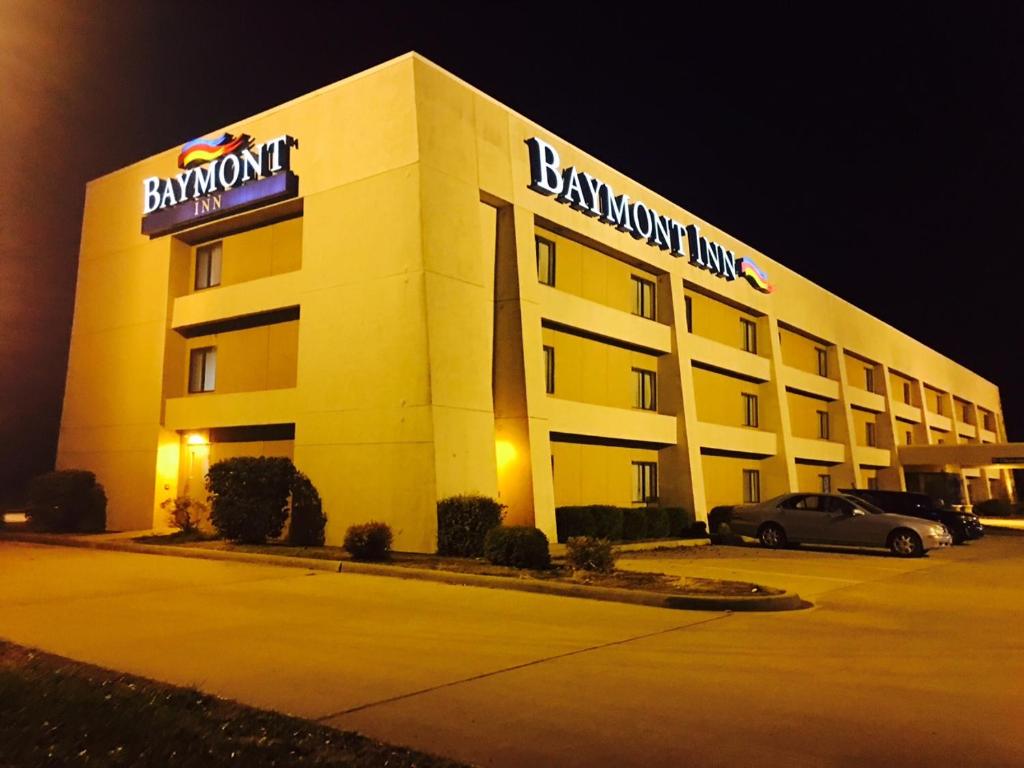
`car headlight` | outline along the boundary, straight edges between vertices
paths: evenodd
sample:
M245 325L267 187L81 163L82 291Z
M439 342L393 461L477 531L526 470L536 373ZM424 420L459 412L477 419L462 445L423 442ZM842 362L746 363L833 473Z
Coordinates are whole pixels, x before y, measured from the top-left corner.
M931 533L936 536L940 536L947 535L948 533L947 529L942 525L931 526Z

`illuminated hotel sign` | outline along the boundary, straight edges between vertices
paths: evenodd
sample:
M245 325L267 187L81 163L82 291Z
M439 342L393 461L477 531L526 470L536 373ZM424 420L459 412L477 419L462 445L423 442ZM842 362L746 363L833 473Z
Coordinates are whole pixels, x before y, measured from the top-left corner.
M529 150L531 174L530 189L547 196L555 196L556 200L588 216L594 217L638 239L645 239L649 245L668 251L676 258L688 258L691 264L726 280L744 277L757 290L768 293L774 290L765 273L748 257L740 257L701 234L697 223L685 225L667 216L661 215L641 201L631 201L627 194L616 195L609 184L573 167L561 169L559 156L556 149L541 139L535 137L526 140Z
M151 177L143 180L143 207L142 234L155 237L230 214L298 196L298 178L290 169L290 149L298 147L298 142L290 136L281 136L255 146L247 134L236 136L226 133L215 139L196 139L183 145L178 158L178 166L183 171L170 178Z

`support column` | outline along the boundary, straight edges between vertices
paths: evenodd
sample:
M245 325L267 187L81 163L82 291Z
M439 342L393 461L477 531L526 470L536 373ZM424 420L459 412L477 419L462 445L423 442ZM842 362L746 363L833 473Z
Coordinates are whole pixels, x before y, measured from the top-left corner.
M792 445L792 428L783 374L783 364L778 323L774 316L764 316L759 323L759 340L762 344L767 343L771 380L760 388L765 393L768 408L764 409L767 419L761 422L763 426L776 432L777 438L777 454L764 460L767 470L763 498L796 491L799 487Z
M682 279L667 273L658 279L658 293L659 321L672 325L672 353L659 357L658 368L659 392L659 406L663 413L675 414L676 420L676 444L659 450L659 491L666 506L680 505L692 511L696 521L707 521L707 506L699 442L696 436L697 416L692 368L686 342L688 335Z
M895 417L892 406L893 395L889 367L883 363L875 368L879 371L883 389L879 393L884 397L885 410L880 421L876 417L876 423L879 427L880 447L888 447L890 451L890 467L878 470L879 485L880 489L906 491L906 482L898 456L899 440Z
M844 443L846 459L841 466L844 476L841 480L848 480L852 488L863 488L864 485L855 453L856 439L855 425L849 399L849 386L847 374L844 348L838 345L829 348L830 355L834 355L834 360L830 360L830 364L834 363L839 382L839 400L829 406L830 421L837 430L836 437ZM837 487L846 487L846 483L840 482Z

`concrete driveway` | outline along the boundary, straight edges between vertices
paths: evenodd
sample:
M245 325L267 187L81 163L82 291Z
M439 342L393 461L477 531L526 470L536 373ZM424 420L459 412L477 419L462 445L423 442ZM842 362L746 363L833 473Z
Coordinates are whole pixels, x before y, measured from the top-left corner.
M911 563L869 557L811 572L814 578L850 578L850 584L822 589L813 610L775 614L694 613L347 574L316 573L254 565L0 543L0 636L61 654L317 719L339 727L488 766L712 766L1016 765L1024 763L1024 748L1017 736L1024 699L1024 616L1019 608L1024 572L1024 538L995 538ZM780 552L769 567L783 574L808 557L834 553Z

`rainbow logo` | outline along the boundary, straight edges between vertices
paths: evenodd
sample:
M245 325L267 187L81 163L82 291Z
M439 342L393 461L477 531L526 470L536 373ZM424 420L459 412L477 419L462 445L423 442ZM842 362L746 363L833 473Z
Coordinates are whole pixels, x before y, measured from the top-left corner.
M748 257L743 257L739 264L741 276L745 277L754 288L764 293L770 293L774 291L774 286L769 282L766 274Z
M188 142L183 145L177 161L178 167L184 169L188 169L230 154L250 146L251 140L248 135L243 134L236 138L229 133L225 133L217 139L198 138Z

